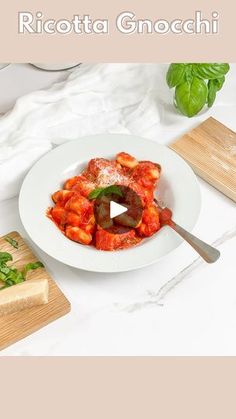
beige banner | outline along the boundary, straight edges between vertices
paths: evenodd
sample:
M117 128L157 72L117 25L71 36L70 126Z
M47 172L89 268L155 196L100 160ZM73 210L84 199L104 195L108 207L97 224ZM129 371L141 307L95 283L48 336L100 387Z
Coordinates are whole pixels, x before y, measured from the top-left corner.
M44 419L48 418L67 419L101 419L134 419L236 419L235 396L236 358L101 358L60 358L0 358L1 384L1 405L0 410L2 418L25 418Z
M154 0L147 0L143 2L135 0L121 0L114 2L107 0L68 0L64 2L45 0L21 0L12 0L1 5L0 22L0 37L1 41L0 58L1 62L120 62L150 62L197 61L207 62L216 61L234 62L236 58L235 49L233 44L235 37L235 2L228 0L214 0L193 2L180 0L176 2L158 2ZM192 18L196 10L202 11L204 18L209 18L215 10L219 15L219 33L214 35L177 34L169 33L162 35L156 33L150 34L125 34L118 31L115 24L116 18L121 12L130 11L135 14L135 20L140 19L165 19L171 21L175 19L187 19ZM18 35L18 13L20 12L28 11L35 15L39 11L43 13L43 19L72 19L74 14L82 15L87 14L94 19L108 19L110 23L109 34L79 34L71 33L66 35L58 34L53 35L30 33Z

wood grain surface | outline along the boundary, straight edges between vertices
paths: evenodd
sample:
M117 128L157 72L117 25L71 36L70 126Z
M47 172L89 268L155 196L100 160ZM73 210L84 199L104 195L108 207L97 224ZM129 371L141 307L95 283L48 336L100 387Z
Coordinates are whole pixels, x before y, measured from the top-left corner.
M196 128L183 136L178 140L170 145L170 148L177 152L180 155L189 163L197 175L198 175L227 196L236 202L236 133L231 130L218 121L211 117L210 117Z
M42 268L31 272L27 277L27 279L47 278L49 282L49 300L48 304L35 307L16 313L6 316L0 317L0 350L1 350L38 330L44 326L66 314L70 311L70 304L69 302L44 268ZM0 239L0 251L3 251L11 253L13 257L13 265L20 269L27 263L36 261L38 259L32 252L20 235L16 232L11 232ZM20 248L16 249L4 239L8 236L16 240L17 240Z

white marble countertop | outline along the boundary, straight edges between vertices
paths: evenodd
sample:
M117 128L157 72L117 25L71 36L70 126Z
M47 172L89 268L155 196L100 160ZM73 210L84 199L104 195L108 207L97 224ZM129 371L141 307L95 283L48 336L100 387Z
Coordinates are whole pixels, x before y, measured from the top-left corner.
M214 265L208 265L200 260L189 246L184 243L177 249L154 265L137 271L115 274L100 274L85 272L73 269L59 263L48 256L31 243L40 259L44 261L48 269L71 303L72 307L71 313L3 351L0 355L232 355L236 355L236 218L235 203L201 180L199 179L202 193L202 211L194 232L201 238L217 246L223 255ZM166 144L200 122L208 116L212 115L236 131L236 65L232 65L226 85L220 94L214 107L209 111L191 120L176 114L172 110L164 116L160 136L160 142ZM53 81L61 80L66 72L52 73L41 72L27 65L14 65L0 71L0 87L3 92L0 101L0 112L7 111L18 96L36 89L49 86ZM17 202L17 198L0 202L0 235L16 230L27 237L19 218ZM19 86L19 80L25 79L27 73L27 80ZM10 91L6 90L6 86L10 86Z

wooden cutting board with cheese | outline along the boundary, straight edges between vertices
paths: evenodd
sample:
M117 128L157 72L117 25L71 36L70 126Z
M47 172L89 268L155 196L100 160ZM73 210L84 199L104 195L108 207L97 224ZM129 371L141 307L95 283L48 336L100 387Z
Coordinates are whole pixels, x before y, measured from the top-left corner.
M215 119L211 117L170 145L170 148L177 152L180 155L188 162L195 172L198 175L217 189L236 202L236 133L231 130Z
M0 349L1 350L38 330L44 326L66 314L70 311L70 304L44 267L33 271L27 274L27 280L19 285L15 285L0 291L0 301L1 303L0 312ZM9 264L20 270L27 264L36 262L38 259L32 252L23 239L17 232L12 232L0 239L0 252L7 252L12 255L13 261ZM20 297L25 302L25 306L30 308L21 307L21 311L17 311L11 314L3 315L5 308L9 309L14 308L14 304L20 304ZM11 241L18 243L16 247L12 246ZM7 301L8 305L4 305Z

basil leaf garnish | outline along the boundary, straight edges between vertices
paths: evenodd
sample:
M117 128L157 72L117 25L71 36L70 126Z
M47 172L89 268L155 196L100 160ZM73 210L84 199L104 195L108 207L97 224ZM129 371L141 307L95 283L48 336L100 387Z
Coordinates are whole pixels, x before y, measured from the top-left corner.
M123 194L120 187L117 185L113 185L103 188L97 188L92 191L89 195L88 197L90 200L100 198L105 195L114 194L115 194L121 197L123 196Z

